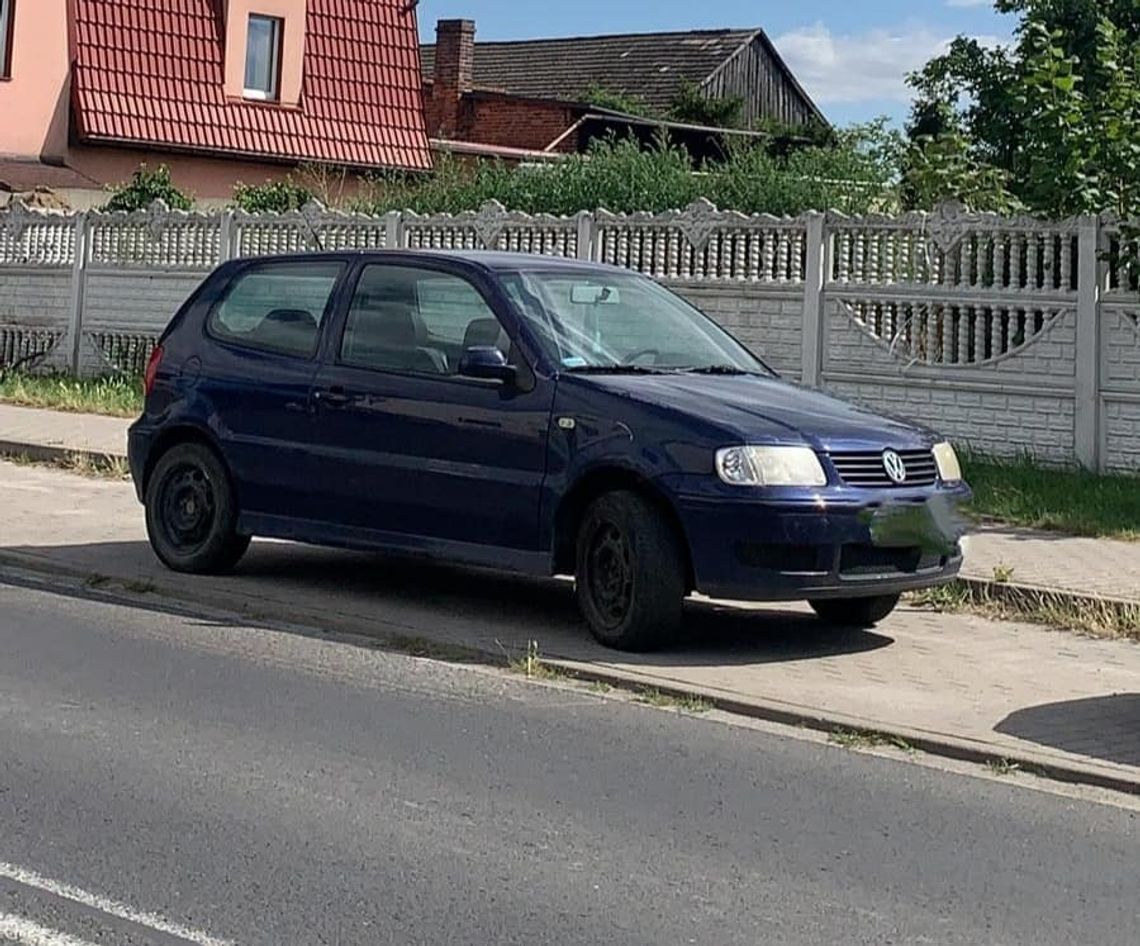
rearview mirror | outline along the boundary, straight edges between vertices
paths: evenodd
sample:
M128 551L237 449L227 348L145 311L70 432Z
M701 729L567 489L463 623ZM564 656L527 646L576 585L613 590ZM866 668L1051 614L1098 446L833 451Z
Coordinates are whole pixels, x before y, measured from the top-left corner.
M492 346L479 346L466 349L461 358L458 373L462 376L487 380L497 380L506 383L515 382L517 372L515 367L509 364L506 357L500 349Z
M570 297L572 303L581 305L618 304L620 300L620 296L617 290L612 287L594 284L576 284L571 287Z

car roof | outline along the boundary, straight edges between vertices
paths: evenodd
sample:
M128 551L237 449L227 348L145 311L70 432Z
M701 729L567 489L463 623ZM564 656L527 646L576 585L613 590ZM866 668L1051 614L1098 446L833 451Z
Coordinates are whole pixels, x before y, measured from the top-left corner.
M497 251L452 249L392 249L394 250L332 251L244 258L243 262L261 261L283 263L327 260L368 259L383 261L449 260L476 266L491 272L554 271L607 274L630 271L612 265L563 257Z

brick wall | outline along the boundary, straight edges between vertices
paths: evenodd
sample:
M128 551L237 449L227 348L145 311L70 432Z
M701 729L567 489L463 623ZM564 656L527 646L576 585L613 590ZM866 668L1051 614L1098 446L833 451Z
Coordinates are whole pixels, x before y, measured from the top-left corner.
M458 127L458 138L465 141L537 150L542 150L572 126L579 116L577 110L554 102L519 97L501 93L477 91L466 94L463 98ZM577 151L577 132L560 143L557 150L565 152Z

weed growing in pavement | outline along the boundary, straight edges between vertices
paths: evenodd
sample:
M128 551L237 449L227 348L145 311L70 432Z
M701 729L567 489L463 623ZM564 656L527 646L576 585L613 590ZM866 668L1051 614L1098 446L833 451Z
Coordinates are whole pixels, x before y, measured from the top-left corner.
M993 775L1004 777L1015 775L1021 772L1021 767L1019 763L1013 762L1007 759L991 759L986 762L986 767Z
M545 662L540 658L538 641L530 640L527 645L524 656L508 659L508 669L513 672L521 674L532 680L568 679L571 675L564 671Z
M613 689L611 685L603 681L593 681L588 685L587 689L591 692L602 694L608 693Z
M837 728L828 734L828 741L841 747L856 750L863 750L875 748L890 747L906 753L912 753L916 751L907 741L897 736L877 732Z
M697 695L692 694L672 695L651 687L639 687L633 693L633 701L659 708L674 708L680 711L696 715L711 711L714 707L713 703Z
M101 457L97 455L78 453L71 453L57 460L42 460L23 453L0 455L1 459L19 466L43 467L55 469L82 476L120 481L130 479L129 465L124 457Z
M151 594L157 590L157 586L151 581L143 579L125 581L122 586L129 592L137 594Z
M1140 641L1140 604L1098 599L1078 598L1062 593L1010 586L997 589L977 583L956 581L949 584L911 594L908 599L913 606L927 608L942 613L968 613L995 619L1026 621L1060 630L1069 630L1095 637L1115 639L1122 638Z
M1013 567L1003 563L1000 563L993 568L993 580L998 583L1003 584L1009 583L1012 579L1015 570Z
M91 573L83 581L84 587L94 589L103 587L112 581L111 577L98 573Z
M475 651L458 645L432 641L422 637L397 635L384 638L384 643L391 648L412 656L454 662L476 662L481 659Z

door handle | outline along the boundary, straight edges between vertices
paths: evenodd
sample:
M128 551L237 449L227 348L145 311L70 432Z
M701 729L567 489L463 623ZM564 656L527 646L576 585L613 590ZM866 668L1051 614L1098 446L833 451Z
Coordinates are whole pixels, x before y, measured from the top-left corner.
M345 406L349 404L351 399L342 389L334 388L332 389L316 391L314 396L316 401L329 407L337 408Z

